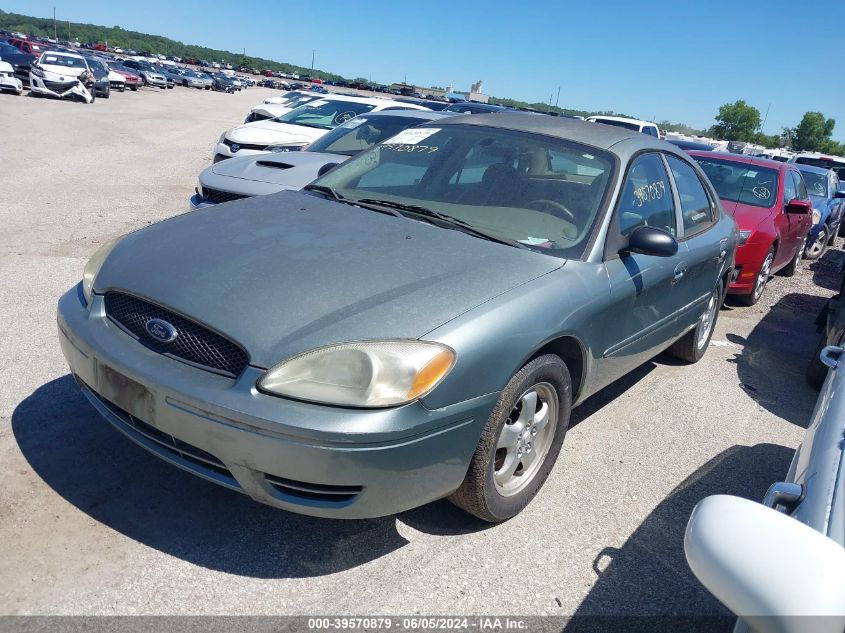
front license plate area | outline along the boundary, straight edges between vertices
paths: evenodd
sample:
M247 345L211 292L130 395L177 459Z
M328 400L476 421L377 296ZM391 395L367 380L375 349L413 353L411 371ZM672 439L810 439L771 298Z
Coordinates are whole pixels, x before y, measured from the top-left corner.
M98 393L101 397L133 416L149 424L155 424L155 405L153 394L144 386L118 372L106 365L98 362L97 367Z

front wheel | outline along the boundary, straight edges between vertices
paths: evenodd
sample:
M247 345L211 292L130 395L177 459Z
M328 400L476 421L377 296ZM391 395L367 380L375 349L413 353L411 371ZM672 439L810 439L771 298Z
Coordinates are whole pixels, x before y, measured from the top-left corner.
M740 303L747 306L752 306L756 304L761 297L771 275L771 270L774 260L774 250L771 246L765 257L760 270L756 279L751 293L747 295L737 295L736 300ZM800 257L800 250L797 256Z
M819 227L819 228L816 238L811 241L809 239L804 250L804 258L810 261L819 259L824 253L830 240L830 233L828 228L825 224Z
M672 345L667 351L672 356L689 363L696 363L703 357L708 347L713 334L720 307L722 295L722 286L720 282L712 292L705 308L695 327Z
M571 378L567 367L559 356L549 354L536 358L524 366L506 385L482 432L463 483L449 498L452 503L481 519L491 522L501 522L513 517L528 505L545 482L557 458L569 424L572 395Z

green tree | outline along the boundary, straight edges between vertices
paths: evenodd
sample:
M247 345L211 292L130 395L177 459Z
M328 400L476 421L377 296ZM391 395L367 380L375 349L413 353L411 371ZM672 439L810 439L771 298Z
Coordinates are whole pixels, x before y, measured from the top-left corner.
M753 141L761 123L760 111L756 108L747 104L744 100L739 100L731 104L723 104L715 118L717 123L711 128L710 133L719 138L731 141Z
M822 151L826 145L831 141L831 137L835 124L835 119L826 119L821 112L806 112L798 126L794 129L793 140L793 149L800 151Z

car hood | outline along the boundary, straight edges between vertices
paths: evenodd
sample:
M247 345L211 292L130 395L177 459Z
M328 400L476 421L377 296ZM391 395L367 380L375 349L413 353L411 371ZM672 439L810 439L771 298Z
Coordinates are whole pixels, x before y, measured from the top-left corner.
M759 224L772 215L774 208L765 208L722 199L721 202L724 209L727 213L733 217L739 230L754 230Z
M461 232L334 202L309 194L287 191L270 195L250 198L187 213L127 235L112 251L95 280L95 291L120 290L141 296L201 322L240 343L249 352L252 365L266 368L292 355L322 345L355 340L390 338L419 338L448 321L498 295L563 266L565 260L476 238Z
M226 134L227 138L234 142L246 144L259 144L268 145L278 143L298 143L307 144L321 137L330 130L321 129L272 121L258 121L235 127Z
M218 162L210 167L215 175L273 184L299 189L316 178L319 170L323 165L343 162L349 158L344 155L310 152L280 152L240 157Z

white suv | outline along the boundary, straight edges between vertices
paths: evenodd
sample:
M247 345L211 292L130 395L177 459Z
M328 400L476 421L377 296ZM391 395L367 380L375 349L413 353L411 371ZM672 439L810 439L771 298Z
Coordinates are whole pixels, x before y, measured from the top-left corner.
M593 116L587 118L587 121L601 123L640 132L658 138L663 138L664 134L661 132L656 124L646 121L622 117L612 116Z

